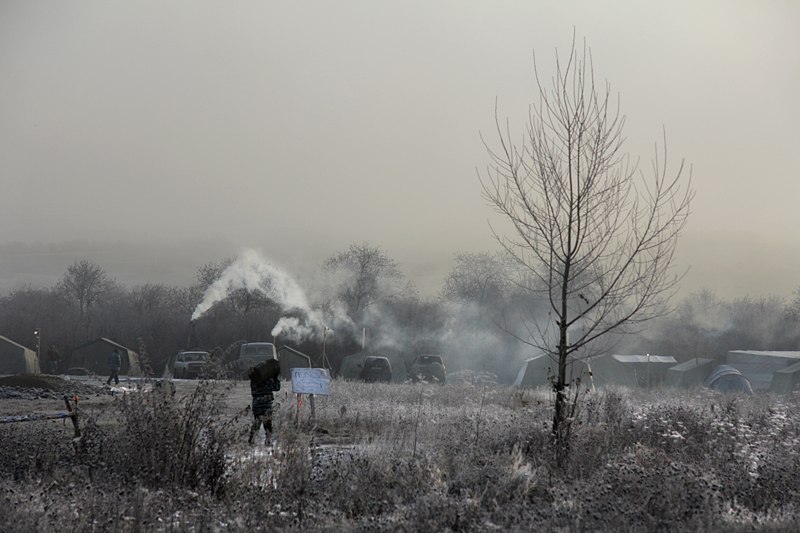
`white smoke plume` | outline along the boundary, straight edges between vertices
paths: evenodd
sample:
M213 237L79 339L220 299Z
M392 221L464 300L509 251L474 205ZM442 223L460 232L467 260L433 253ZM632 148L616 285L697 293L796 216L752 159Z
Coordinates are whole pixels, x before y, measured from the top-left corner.
M283 311L302 312L304 320L294 317L281 317L271 332L273 336L281 335L298 342L310 338L322 337L326 324L322 313L311 305L304 291L293 277L273 264L256 250L245 250L232 264L223 271L218 279L208 287L202 299L192 314L192 321L200 318L216 303L224 299L234 291L241 289L262 294L277 304ZM353 324L349 318L338 313L328 318L331 322Z
M281 335L295 342L300 342L305 339L317 336L319 332L320 328L320 324L316 315L309 315L309 322L313 323L313 326L309 324L302 324L298 318L294 317L281 317L278 322L272 330L270 334L274 337ZM321 328L324 329L324 324Z

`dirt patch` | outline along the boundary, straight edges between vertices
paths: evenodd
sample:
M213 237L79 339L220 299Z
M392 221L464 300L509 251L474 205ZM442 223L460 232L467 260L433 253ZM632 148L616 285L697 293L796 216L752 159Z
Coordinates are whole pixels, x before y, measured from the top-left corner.
M104 394L110 394L107 388L65 379L57 376L36 374L19 374L4 377L0 377L0 398L34 399L39 398L59 398L65 394L70 395L76 394L80 396Z

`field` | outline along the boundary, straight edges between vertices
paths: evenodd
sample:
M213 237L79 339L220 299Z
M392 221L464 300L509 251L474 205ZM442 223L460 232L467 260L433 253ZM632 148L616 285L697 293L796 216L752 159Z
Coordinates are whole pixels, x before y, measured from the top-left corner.
M704 390L681 392L671 390L631 391L624 388L585 393L574 425L568 462L556 469L548 436L553 402L547 391L520 391L475 380L442 385L396 385L335 382L333 396L316 398L316 419L311 422L308 397L300 410L300 428L295 426L295 399L286 391L278 392L273 445L247 446L249 390L246 382L175 381L175 389L144 381L110 395L81 382L82 438L76 450L69 422L41 421L0 425L0 474L2 478L0 517L3 531L373 531L655 531L800 531L800 398L796 396L723 396ZM60 392L0 401L2 415L61 409Z

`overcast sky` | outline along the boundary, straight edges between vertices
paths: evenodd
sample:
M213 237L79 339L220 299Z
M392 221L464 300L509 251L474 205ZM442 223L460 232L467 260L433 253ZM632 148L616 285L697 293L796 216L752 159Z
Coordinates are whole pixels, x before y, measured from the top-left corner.
M683 158L692 164L696 200L679 252L678 263L691 269L684 283L684 292L707 286L726 296L788 293L800 285L800 44L800 1L673 0L669 2L615 1L362 1L277 2L0 0L0 291L22 282L46 283L77 258L93 259L121 281L188 283L197 266L252 246L290 268L306 268L356 241L382 245L426 294L435 293L452 265L453 252L495 249L486 220L493 216L482 197L475 170L489 163L478 133L492 134L495 98L502 114L520 123L536 96L531 64L534 49L544 74L549 76L555 49L568 50L574 29L591 46L597 75L610 81L627 117L628 151L648 159L665 126L673 165Z

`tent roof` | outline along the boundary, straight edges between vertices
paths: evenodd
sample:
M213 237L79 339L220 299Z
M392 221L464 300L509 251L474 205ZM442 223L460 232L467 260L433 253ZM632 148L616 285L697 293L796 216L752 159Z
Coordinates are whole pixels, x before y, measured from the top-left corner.
M708 377L705 382L706 386L710 386L721 377L729 375L736 375L744 377L740 371L733 367L728 365L718 365L712 372Z
M615 354L610 356L617 361L623 363L659 363L676 364L677 362L675 358L671 356L647 355L619 355Z
M104 342L111 345L115 347L126 351L135 353L134 351L109 339L101 337L85 343L75 348L75 350L79 350L83 348L99 342Z
M278 352L287 351L310 359L310 357L306 354L298 350L285 345L283 345L278 348L277 349Z
M775 373L791 374L792 373L800 372L800 362L798 362L790 365L785 368L775 371Z
M687 371L707 364L713 362L713 359L703 358L694 358L676 365L670 368L670 371Z
M545 357L549 357L549 355L544 353L543 353L537 355L530 358L524 360L522 364L539 360ZM553 359L555 360L554 356Z
M800 360L800 351L768 351L746 350L730 350L728 354L745 355L782 358L796 359Z
M13 341L13 340L10 339L4 336L0 336L0 341L2 341L22 349L24 350L28 350L33 351L33 350Z

